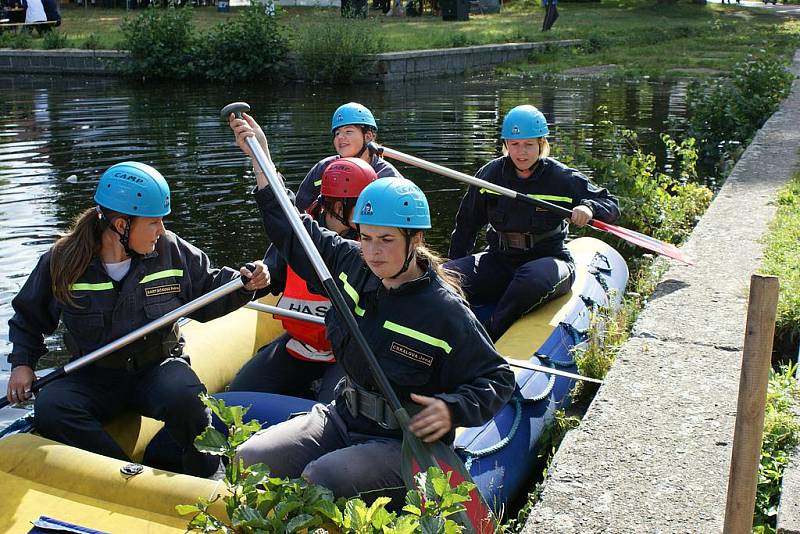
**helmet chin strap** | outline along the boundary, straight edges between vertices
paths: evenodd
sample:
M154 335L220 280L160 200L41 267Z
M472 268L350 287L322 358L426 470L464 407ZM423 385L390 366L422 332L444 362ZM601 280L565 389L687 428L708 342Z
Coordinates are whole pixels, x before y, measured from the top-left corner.
M131 222L129 218L125 217L125 227L122 233L120 233L108 218L103 214L102 210L99 210L101 218L105 223L107 227L117 234L127 256L131 258L141 258L143 255L130 248L129 243Z
M415 252L410 248L411 240L411 232L407 229L401 229L403 232L405 240L407 252L407 255L402 268L394 275L388 278L391 279L395 279L407 271L409 267L412 260L415 256Z

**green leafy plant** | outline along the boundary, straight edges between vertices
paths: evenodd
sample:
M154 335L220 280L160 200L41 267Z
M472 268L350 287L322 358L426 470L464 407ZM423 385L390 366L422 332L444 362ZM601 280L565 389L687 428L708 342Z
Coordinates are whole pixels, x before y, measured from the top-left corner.
M800 260L800 173L797 173L779 194L776 201L777 207L776 215L770 224L770 229L765 239L765 252L762 270L767 274L778 276L780 280L780 288L776 324L776 336L779 351L784 345L795 350L800 340L800 269L796 268Z
M463 510L474 484L464 482L454 488L449 485L450 474L445 475L440 469L432 468L415 476L417 489L408 491L403 515L388 511L389 498L382 496L369 505L359 498L336 499L329 489L309 483L305 480L273 477L265 464L246 465L236 455L236 449L262 427L257 421L244 422L247 408L226 405L223 400L204 395L200 398L228 429L227 436L210 426L195 441L196 448L203 452L223 457L226 461L225 478L228 494L222 497L228 518L215 517L210 506L220 498L200 499L194 504L176 506L179 514L192 516L187 526L190 531L236 533L246 534L258 532L289 533L319 529L325 532L345 532L357 534L409 534L420 532L435 534L454 534L463 529L449 517Z
M67 46L68 39L66 34L62 34L59 30L53 30L46 33L43 38L43 49L57 49L66 48Z
M297 46L300 63L310 79L330 83L348 83L360 72L369 67L369 60L368 56L382 52L385 48L385 42L382 36L378 35L367 21L348 19L309 27L297 37Z
M705 212L713 197L713 193L708 187L698 184L696 165L698 158L694 138L678 142L666 134L661 134L661 139L676 161L675 172L669 174L659 171L656 156L641 149L636 132L622 128L609 119L607 108L599 107L604 118L599 121L594 137L601 140L600 157L596 156L585 149L583 141L587 134L582 132L566 137L554 147L554 153L564 162L588 172L595 182L607 188L619 198L622 211L622 218L619 224L668 242L678 244L689 235L700 216Z
M129 51L129 58L119 64L119 70L123 73L143 80L158 78L185 78L194 72L193 59L194 45L192 20L190 8L157 8L153 2L150 7L141 11L137 16L123 21L120 26L123 36L122 46Z
M102 44L99 36L95 33L90 33L82 44L82 48L88 50L96 50L102 48Z
M284 64L288 50L288 43L278 22L276 16L269 14L262 4L255 3L250 6L240 10L236 16L200 35L195 48L198 75L207 79L231 82L253 79L278 79Z
M769 379L764 427L753 528L753 532L767 534L775 533L778 505L780 500L781 484L784 471L789 462L789 452L800 440L800 426L793 412L793 408L797 403L800 392L795 375L797 367L793 364L781 367L780 371L771 370Z
M11 48L16 49L28 49L32 47L33 37L31 33L26 31L20 31L13 35L9 41L8 44Z
M737 64L729 78L692 84L687 93L687 108L689 112L690 134L696 138L702 154L722 166L736 160L754 134L777 108L789 92L793 75L787 71L784 64L769 57L765 52L749 56L746 61Z

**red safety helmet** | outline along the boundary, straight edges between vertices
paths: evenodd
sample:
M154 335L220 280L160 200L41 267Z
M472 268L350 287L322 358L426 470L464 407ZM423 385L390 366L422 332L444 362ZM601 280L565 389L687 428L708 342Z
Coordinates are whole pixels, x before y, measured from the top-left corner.
M334 160L328 165L323 174L320 195L325 198L357 198L363 189L372 182L379 178L371 166L360 158L347 157Z

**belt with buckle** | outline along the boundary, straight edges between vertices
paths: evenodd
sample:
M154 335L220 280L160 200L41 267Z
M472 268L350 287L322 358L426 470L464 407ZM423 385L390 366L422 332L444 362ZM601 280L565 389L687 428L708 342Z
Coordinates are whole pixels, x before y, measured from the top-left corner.
M395 430L400 427L386 399L381 394L371 392L359 386L346 377L337 385L337 399L343 399L346 407L351 416L356 417L363 416L378 424L381 427L388 430Z

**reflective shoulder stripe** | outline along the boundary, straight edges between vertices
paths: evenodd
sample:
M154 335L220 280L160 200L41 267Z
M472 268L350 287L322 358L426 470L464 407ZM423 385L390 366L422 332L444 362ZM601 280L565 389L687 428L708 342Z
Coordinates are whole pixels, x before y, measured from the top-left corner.
M496 192L495 191L483 188L482 187L479 191L480 194L489 194L500 195L500 193Z
M313 183L314 186L317 187L321 186L322 182L322 179L320 179L314 182Z
M569 197L553 195L535 194L528 194L529 197L541 200L550 201L562 202L571 203L573 199Z
M151 281L171 277L183 277L183 269L171 269L153 273L146 276L138 283L143 284Z
M392 322L387 320L385 321L383 326L388 330L405 335L433 346L441 348L448 354L451 352L452 348L446 341L436 338L426 334Z
M355 289L348 282L346 273L342 272L339 277L343 284L344 290L353 301L355 305L354 310L356 314L363 317L366 311L358 306L359 301L360 297Z
M95 291L110 290L114 288L113 283L111 282L107 282L103 283L77 283L71 284L69 289L72 291Z

